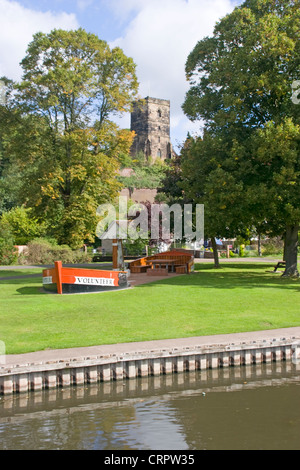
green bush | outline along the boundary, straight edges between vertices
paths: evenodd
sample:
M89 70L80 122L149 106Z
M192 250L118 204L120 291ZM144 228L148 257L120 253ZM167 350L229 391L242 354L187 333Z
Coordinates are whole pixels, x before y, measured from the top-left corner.
M264 243L262 248L262 252L263 256L279 256L283 255L283 241L275 239L271 239Z
M53 246L48 240L38 239L32 241L28 244L27 261L30 264L50 264L52 261L52 256L51 251L53 248Z
M32 214L32 210L30 208L20 207L16 207L7 212L3 213L1 219L1 225L9 230L14 238L15 245L26 245L30 241L44 234L45 230L44 224L40 224L37 220Z
M17 251L14 245L14 240L13 236L8 228L4 226L0 225L0 265L10 265L16 262L17 258Z
M91 261L91 257L86 253L78 250L74 251L67 245L57 245L55 241L47 239L36 239L28 244L27 261L28 264L38 264L36 265L52 264L56 261L62 261L63 264L80 263L85 263Z
M118 176L118 179L125 187L133 190L135 188L139 189L143 188L154 189L158 188L161 184L165 176L166 168L165 164L161 162L156 162L152 165L148 165L140 167L139 165L133 166L134 172L130 177Z
M52 260L51 262L58 261L62 261L62 263L73 263L74 261L74 257L73 252L70 247L66 246L58 246L52 248L49 253Z
M127 240L123 242L123 246L125 255L134 255L132 256L138 255L142 255L145 251L145 246L148 242L147 240L139 239L133 241L131 240Z
M75 251L73 251L73 263L80 264L86 263L90 263L92 260L92 254L83 252L84 251L77 250Z
M244 245L240 245L239 248L239 255L240 257L244 257L246 256L246 252L245 247Z
M9 265L14 264L17 260L17 251L14 246L14 245L5 239L1 237L0 238L0 265Z

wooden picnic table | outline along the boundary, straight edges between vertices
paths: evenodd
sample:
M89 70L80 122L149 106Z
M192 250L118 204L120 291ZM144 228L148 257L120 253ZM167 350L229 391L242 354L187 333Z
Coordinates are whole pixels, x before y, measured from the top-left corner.
M176 270L174 269L176 264L182 264L178 262L178 260L173 259L169 259L157 258L159 259L154 259L148 260L149 263L155 270L157 265L160 267L163 265L167 265L166 266L167 271L170 264L171 267L171 271L173 272Z
M274 268L274 272L278 272L276 271L281 267L286 267L286 262L284 261L279 261L275 267Z

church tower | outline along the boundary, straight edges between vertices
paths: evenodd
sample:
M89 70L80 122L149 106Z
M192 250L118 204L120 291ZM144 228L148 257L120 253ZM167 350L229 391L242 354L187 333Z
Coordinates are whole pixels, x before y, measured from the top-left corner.
M147 97L145 99L136 101L133 105L133 110L131 114L131 130L135 132L136 135L131 150L131 154L133 157L142 152L148 161L163 160L171 158L172 154L172 148L170 140L170 102L171 101Z

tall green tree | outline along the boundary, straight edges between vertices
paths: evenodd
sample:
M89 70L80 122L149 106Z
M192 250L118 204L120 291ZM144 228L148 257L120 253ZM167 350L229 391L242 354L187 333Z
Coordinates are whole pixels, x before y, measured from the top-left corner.
M271 121L253 135L251 151L255 165L260 169L258 181L260 190L251 187L251 199L256 202L259 195L262 202L268 209L266 217L271 233L282 235L285 243L284 256L286 263L286 268L284 276L298 276L297 263L298 237L300 217L300 125L296 124L292 118L285 118L279 125Z
M300 221L299 210L300 202L299 141L300 107L296 100L292 100L295 81L299 80L300 46L299 36L300 26L300 0L246 0L242 5L236 8L216 25L213 36L199 42L189 56L186 63L186 71L190 86L183 107L185 113L193 120L202 119L209 134L222 142L222 158L217 159L221 169L227 167L229 162L234 166L235 185L242 185L243 193L248 198L241 198L245 202L244 211L248 218L248 223L266 226L285 237L287 267L284 275L298 275L297 266L297 235ZM223 176L219 181L215 180L216 190L223 194Z
M205 208L205 238L211 240L214 254L215 267L219 267L219 261L216 238L231 238L237 236L247 237L248 228L245 211L245 196L243 184L239 177L239 171L237 163L230 155L229 149L224 148L224 140L205 131L204 137L195 138L189 137L181 153L181 181L177 184L183 188L185 197L189 197L193 202L204 204Z
M55 236L60 243L66 243L75 248L81 245L85 240L93 241L97 222L96 211L98 205L112 200L117 196L120 186L115 177L119 166L119 156L128 152L132 141L132 135L130 131L119 129L112 121L113 116L129 110L137 92L138 84L133 60L125 55L120 48L111 49L106 42L82 29L74 31L53 30L49 34L37 33L28 47L26 56L21 63L23 70L22 82L17 86L17 95L13 97L15 107L19 109L21 116L13 136L6 144L6 151L10 158L11 164L17 164L22 173L21 202L34 209L34 214L43 221L47 220L50 234Z
M11 97L14 91L14 82L6 77L1 77L0 80L0 214L14 207L17 203L18 168L12 166L10 160L9 156L6 150L7 143L12 137L14 135L16 126L18 125L19 113L18 109L13 107Z

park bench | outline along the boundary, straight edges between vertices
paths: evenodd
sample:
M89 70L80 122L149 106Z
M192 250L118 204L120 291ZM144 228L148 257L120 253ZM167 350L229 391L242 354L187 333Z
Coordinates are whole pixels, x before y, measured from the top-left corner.
M277 270L281 267L286 267L286 263L285 261L281 261L279 262L278 262L274 268L274 271L272 272L277 272Z
M140 265L138 266L131 266L130 271L132 273L142 273L147 272L147 271L150 267L150 265Z

